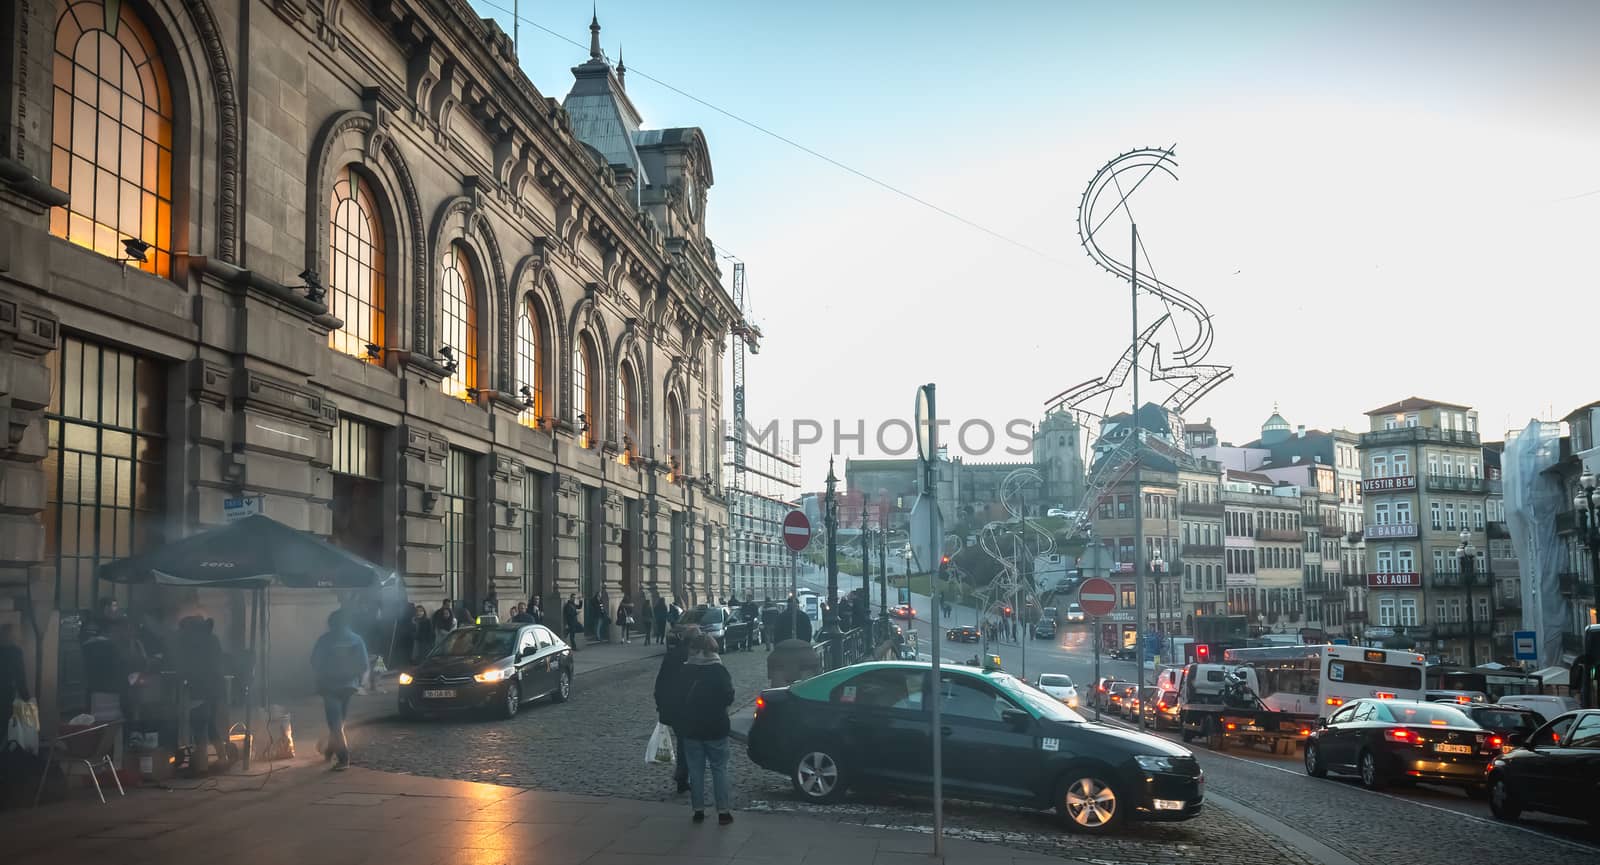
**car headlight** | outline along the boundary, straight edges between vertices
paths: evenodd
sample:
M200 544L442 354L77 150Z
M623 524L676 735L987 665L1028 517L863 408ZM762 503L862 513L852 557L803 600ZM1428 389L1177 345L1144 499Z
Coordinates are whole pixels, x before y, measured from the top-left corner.
M398 683L401 685L410 685L414 680L413 675L403 672L398 675Z
M1173 768L1172 758L1165 756L1139 755L1134 758L1145 772L1171 772Z
M473 677L476 682L483 683L492 683L501 681L509 677L511 671L507 669L491 669L475 675Z

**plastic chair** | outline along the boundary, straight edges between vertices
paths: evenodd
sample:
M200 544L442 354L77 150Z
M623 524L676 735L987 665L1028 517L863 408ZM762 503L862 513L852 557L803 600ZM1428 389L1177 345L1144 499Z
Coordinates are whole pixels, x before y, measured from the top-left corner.
M48 746L46 761L34 805L38 805L47 782L52 764L57 766L70 787L70 768L81 763L87 771L102 804L107 802L97 775L102 767L110 772L120 795L125 796L112 755L116 747L122 721L109 721L78 729L58 736L51 740Z

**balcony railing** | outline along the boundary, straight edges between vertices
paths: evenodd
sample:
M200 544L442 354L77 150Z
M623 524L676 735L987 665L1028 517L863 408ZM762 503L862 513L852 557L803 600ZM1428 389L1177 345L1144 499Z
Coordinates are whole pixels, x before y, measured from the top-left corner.
M1593 595L1594 585L1593 578L1586 574L1571 572L1558 574L1558 583L1561 593L1569 597L1587 597Z
M1347 622L1356 623L1364 623L1367 619L1367 612L1362 610L1349 610L1344 613L1344 617Z
M1285 542L1302 542L1304 538L1301 531L1293 529L1265 528L1258 528L1255 533L1255 537L1259 540Z
M1362 485L1363 492L1369 494L1377 494L1395 492L1406 492L1415 491L1417 487L1417 478L1413 475L1403 475L1372 478L1363 480Z
M1360 435L1359 446L1363 448L1377 446L1403 444L1418 442L1449 443L1476 446L1481 444L1479 433L1461 430L1449 430L1427 427L1400 427L1400 428L1367 432Z
M1370 524L1365 527L1364 536L1366 540L1404 538L1418 538L1418 525L1414 523L1389 523L1387 524Z
M1576 512L1572 510L1566 510L1557 513L1555 517L1555 527L1558 534L1572 533L1578 530L1579 524Z
M1330 539L1341 536L1345 534L1345 530L1342 525L1335 522L1329 522L1323 521L1317 524L1320 531L1324 538Z
M1222 502L1213 502L1205 503L1188 500L1179 502L1178 509L1180 514L1200 516L1208 516L1221 517L1225 511Z
M1194 544L1186 544L1181 548L1184 555L1190 557L1221 557L1224 552L1224 547L1220 545Z
M1436 588L1450 588L1455 589L1467 587L1469 581L1455 564L1451 564L1445 568L1429 568L1429 585ZM1470 580L1471 585L1476 588L1488 588L1492 576L1475 569Z
M1471 624L1464 621L1434 623L1434 636L1439 639L1466 637L1470 634L1478 636L1490 636L1492 629L1492 622L1474 620Z
M1520 595L1513 596L1497 595L1493 598L1496 614L1509 613L1520 613L1522 606L1522 600Z
M1366 575L1357 573L1343 574L1342 585L1346 587L1360 587L1366 585Z
M1487 536L1492 539L1510 539L1510 534L1507 523L1503 521L1496 521L1492 520L1487 522L1486 526L1487 530Z
M1427 479L1428 490L1438 491L1484 494L1487 489L1487 484L1484 478L1441 474L1428 474Z

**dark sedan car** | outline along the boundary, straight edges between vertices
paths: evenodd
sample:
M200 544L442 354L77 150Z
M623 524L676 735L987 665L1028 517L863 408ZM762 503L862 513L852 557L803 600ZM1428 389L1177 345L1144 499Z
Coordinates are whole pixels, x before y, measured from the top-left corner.
M1600 811L1596 811L1596 802L1600 800L1600 710L1582 710L1563 714L1541 727L1518 749L1495 759L1488 775L1490 809L1497 818L1508 821L1517 819L1523 811L1538 811L1586 820L1600 829Z
M1057 700L1000 670L958 666L941 668L939 690L945 795L964 799L1055 809L1069 830L1103 833L1130 819L1183 820L1199 814L1204 796L1204 777L1192 752L1164 739L1087 722ZM886 788L925 794L932 781L929 771L931 664L877 661L834 670L793 685L761 692L747 743L750 758L759 766L786 775L801 798L814 802L836 801L849 787Z
M1307 774L1321 778L1330 772L1357 774L1366 787L1377 789L1394 780L1415 780L1464 786L1474 795L1484 792L1487 765L1500 751L1503 739L1476 724L1458 709L1445 704L1398 700L1360 699L1347 704L1312 731L1305 748L1304 763Z
M398 703L400 715L409 718L427 714L487 709L507 719L515 715L524 703L546 696L559 703L570 698L573 675L572 649L551 631L542 625L494 624L460 628L445 635L434 649L412 670L400 674Z
M1543 718L1533 710L1515 706L1480 703L1454 705L1480 726L1501 737L1501 751L1509 751L1526 742L1534 731L1544 723Z
M980 631L974 626L959 626L961 627L952 628L947 631L947 640L963 643L976 643L980 641L981 637Z
M722 652L732 652L740 650L750 650L759 639L756 622L743 620L737 610L719 606L700 605L684 614L674 628L677 632L692 626L699 628L701 632L716 638Z
M1033 628L1033 635L1035 639L1054 639L1057 634L1057 623L1053 617L1041 619Z

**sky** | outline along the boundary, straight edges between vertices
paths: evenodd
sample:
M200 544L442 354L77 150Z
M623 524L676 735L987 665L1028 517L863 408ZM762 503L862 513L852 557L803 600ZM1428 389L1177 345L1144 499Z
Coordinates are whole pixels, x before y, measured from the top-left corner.
M946 0L780 3L607 0L598 9L606 55L626 59L629 94L650 127L699 126L707 135L715 177L707 208L708 233L720 249L746 262L752 316L766 336L748 366L748 413L757 424L817 420L825 440L802 449L804 488L819 488L830 456L879 455L873 434L884 421L910 418L918 385L936 382L942 418L988 421L1000 434L1010 419L1038 420L1050 395L1109 370L1130 338L1129 286L1096 267L1078 244L1077 205L1099 166L1130 148L1176 146L1178 180L1153 178L1130 199L1149 261L1161 279L1201 299L1213 315L1217 343L1206 362L1232 365L1235 375L1190 410L1187 420L1211 419L1224 440L1249 441L1275 405L1293 425L1364 430L1365 411L1411 395L1476 406L1487 439L1600 398L1600 320L1595 299L1600 256L1600 2L950 2ZM540 92L561 98L587 51L537 28L588 45L589 1L521 0L520 60ZM984 227L981 231L763 133L740 118ZM511 32L511 0L470 1ZM833 441L835 420L848 434L864 422L869 441ZM966 454L969 462L1017 459L994 452ZM1144 300L1141 320L1160 314L1160 300Z

